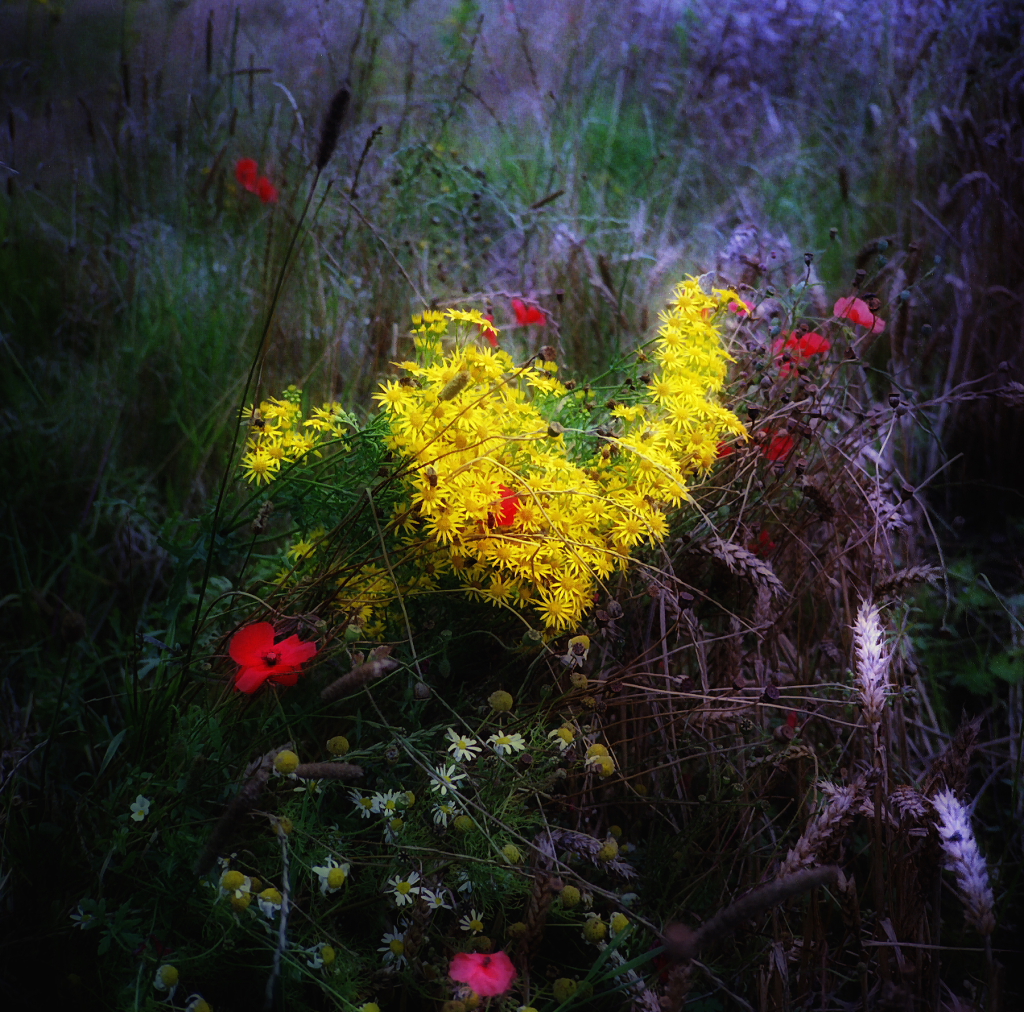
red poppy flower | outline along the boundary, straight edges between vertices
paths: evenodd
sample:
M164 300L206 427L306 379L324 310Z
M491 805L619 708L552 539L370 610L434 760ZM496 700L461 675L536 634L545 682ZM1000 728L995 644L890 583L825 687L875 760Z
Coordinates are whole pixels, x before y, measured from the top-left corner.
M763 451L765 456L770 460L776 462L784 462L788 460L795 447L795 438L787 433L774 435Z
M717 457L720 458L735 454L735 448L723 442L719 442L716 449Z
M734 301L730 301L727 307L728 311L733 313L741 317L748 316L751 314L754 308L753 304L745 299L741 299L740 304Z
M875 314L863 300L853 297L842 297L835 303L833 312L836 317L849 319L855 324L867 328L873 333L878 334L885 329L886 322Z
M262 622L244 627L233 636L229 648L230 655L241 667L236 677L235 688L250 695L265 681L290 687L296 683L301 665L318 653L315 643L301 641L296 634L278 643L274 642L274 629L270 623Z
M235 169L236 178L238 182L242 187L250 192L257 193L258 165L254 159L248 158L244 158L237 161Z
M507 486L499 484L499 490L501 494L501 506L493 513L496 526L511 526L514 522L519 509L519 499L515 492Z
M787 711L786 723L788 727L795 730L798 722L798 714L794 711Z
M535 324L544 325L546 321L546 315L544 311L533 305L526 305L521 299L513 299L511 303L518 325L523 326L531 325Z
M256 192L263 203L274 203L278 202L279 195L276 187L265 177L260 176L256 185Z
M772 347L773 354L778 360L785 352L790 355L791 361L780 363L780 376L784 378L792 373L797 367L806 363L815 354L825 355L831 347L829 339L815 332L800 333L796 331L781 336L774 341Z
M509 989L517 974L511 961L505 952L499 951L494 953L457 953L452 960L449 974L452 979L469 985L480 996L493 996L502 994Z
M776 543L772 540L769 532L763 527L759 532L756 538L751 541L748 545L749 550L760 557L764 557L768 555L777 548Z
M493 326L489 328L483 325L478 325L481 332L486 338L493 348L498 348L497 330L493 328L494 318L492 314L485 314L484 319Z

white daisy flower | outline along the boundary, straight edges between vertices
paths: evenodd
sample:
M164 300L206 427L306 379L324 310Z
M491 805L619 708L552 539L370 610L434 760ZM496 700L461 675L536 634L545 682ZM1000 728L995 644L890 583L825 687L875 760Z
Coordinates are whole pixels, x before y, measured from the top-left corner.
M323 895L338 891L344 884L349 874L350 864L337 862L332 855L328 855L326 862L323 866L313 867L312 871L320 878L320 888Z
M154 987L158 990L168 992L167 1000L172 1000L178 985L179 979L179 972L176 967L170 964L165 964L157 968L154 979Z
M567 726L562 726L548 733L548 737L553 739L560 751L564 752L573 743L575 736L573 730Z
M441 764L430 774L432 778L430 788L442 796L448 795L449 791L456 794L458 782L467 778L468 774L459 771L459 766Z
M352 788L350 791L350 798L358 811L363 818L370 818L373 813L373 796L367 796Z
M433 812L433 821L437 826L447 827L451 819L456 815L458 810L455 805L449 802L443 802L434 807Z
M492 745L495 751L500 755L521 751L525 749L526 744L521 734L517 733L504 733L491 735L486 741Z
M261 892L257 899L258 906L264 916L270 919L282 909L283 897L279 890L273 887L269 887Z
M422 888L416 885L420 878L419 873L412 870L404 879L400 876L395 876L386 883L393 893L397 906L413 903L413 897L419 895Z
M458 734L454 729L448 728L446 733L450 740L447 750L453 753L454 758L459 761L471 760L482 751L476 739Z
M378 814L390 819L398 816L401 809L400 802L407 802L406 792L378 792L371 797L372 806L371 810L374 814Z
M98 919L94 913L85 910L80 903L76 911L71 913L69 916L75 923L74 927L84 930L97 926Z
M382 944L377 951L383 953L383 961L385 965L390 966L396 969L408 963L404 953L405 949L404 940L404 928L399 924L394 931L386 932L382 938Z
M429 909L433 910L440 909L453 909L447 893L443 888L436 891L426 888L421 888L421 897L426 903Z
M459 926L462 930L478 934L484 932L483 913L473 909L471 913L462 917L459 922Z

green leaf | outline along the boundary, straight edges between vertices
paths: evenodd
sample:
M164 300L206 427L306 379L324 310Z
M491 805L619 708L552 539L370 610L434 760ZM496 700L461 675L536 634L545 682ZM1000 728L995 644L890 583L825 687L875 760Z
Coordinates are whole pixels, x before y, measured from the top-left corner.
M127 732L127 729L123 729L112 738L106 750L97 775L97 779L102 776L104 772L116 753L122 742Z

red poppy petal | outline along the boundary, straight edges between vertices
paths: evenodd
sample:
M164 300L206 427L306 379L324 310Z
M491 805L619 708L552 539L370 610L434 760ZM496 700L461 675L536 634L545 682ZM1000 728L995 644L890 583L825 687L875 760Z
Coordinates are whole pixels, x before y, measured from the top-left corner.
M273 647L274 635L273 626L267 622L261 622L244 627L233 636L229 648L230 657L237 663L244 666L261 666L263 662L263 653Z
M512 299L511 305L518 324L522 326L528 323L528 315L527 308L521 299Z
M546 321L546 314L537 307L529 306L526 312L526 322L528 325L537 324L544 324Z
M292 636L275 645L275 649L280 653L281 664L291 666L298 666L317 654L316 643L303 641L296 635Z
M260 199L264 203L274 203L278 202L279 196L277 188L265 177L260 177L256 185L256 191Z
M283 686L294 686L298 680L300 673L298 670L290 671L279 671L270 674L267 680L273 684L277 684Z
M253 159L249 158L244 158L237 161L235 169L236 178L240 185L251 192L254 192L257 184L258 166L257 162Z
M237 674L235 682L235 688L243 693L250 694L254 693L267 678L270 672L265 668L247 667L243 667Z

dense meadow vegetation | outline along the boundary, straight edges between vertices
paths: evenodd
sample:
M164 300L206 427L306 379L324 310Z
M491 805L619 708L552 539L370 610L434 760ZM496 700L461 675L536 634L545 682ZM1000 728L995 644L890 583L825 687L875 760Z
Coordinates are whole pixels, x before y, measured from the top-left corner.
M1018 1008L1024 805L1024 189L1024 13L1010 0L618 0L368 0L364 2L8 0L0 8L0 463L0 658L0 1000L5 1008L382 1010L987 1009Z

